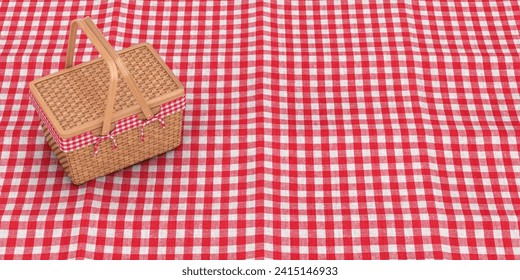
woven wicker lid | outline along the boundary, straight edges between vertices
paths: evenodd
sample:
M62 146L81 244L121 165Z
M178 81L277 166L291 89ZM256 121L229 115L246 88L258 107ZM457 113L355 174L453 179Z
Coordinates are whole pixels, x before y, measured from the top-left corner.
M31 92L38 104L47 116L51 124L62 138L70 138L85 132L101 130L110 78L109 70L104 61L99 58L58 72L35 80L30 84ZM184 92L183 86L166 65L150 44L142 43L117 52L121 60L125 64L135 81L147 103L154 113L158 112L161 104L182 96ZM112 117L112 126L121 119L141 112L139 105L130 90L126 82L119 73L114 109Z

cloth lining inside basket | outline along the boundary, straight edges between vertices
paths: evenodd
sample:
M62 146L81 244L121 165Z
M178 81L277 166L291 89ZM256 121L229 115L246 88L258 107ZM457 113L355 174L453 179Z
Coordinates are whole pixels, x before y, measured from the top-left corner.
M57 133L42 110L32 96L30 94L30 101L36 110L45 126L47 127L53 138L63 152L70 152L86 146L98 143L106 138L95 136L90 131L68 139L61 138ZM137 127L142 127L151 122L150 120L146 121L141 120L138 118L138 114L136 114L117 121L115 129L109 134L113 137L124 132ZM179 111L180 110L185 110L186 102L184 94L183 96L174 100L162 104L159 112L151 120L163 119L165 117ZM143 131L141 128L141 140L144 136Z

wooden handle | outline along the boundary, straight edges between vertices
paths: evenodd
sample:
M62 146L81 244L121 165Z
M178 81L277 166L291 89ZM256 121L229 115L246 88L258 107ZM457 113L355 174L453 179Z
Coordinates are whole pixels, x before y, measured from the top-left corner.
M102 128L102 135L108 135L110 129L111 121L117 88L118 72L118 68L129 87L146 118L149 119L153 117L153 114L140 91L135 81L124 64L108 42L104 37L101 32L92 21L89 17L85 18L72 21L70 30L65 68L71 67L73 63L76 35L78 26L82 29L98 51L109 67L110 77L110 81Z

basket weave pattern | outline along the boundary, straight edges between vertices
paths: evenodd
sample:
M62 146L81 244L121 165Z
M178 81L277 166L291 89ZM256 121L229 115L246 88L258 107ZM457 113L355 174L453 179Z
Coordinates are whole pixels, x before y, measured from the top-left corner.
M52 79L44 80L34 84L38 91L46 93L46 103L64 129L69 129L94 120L103 114L109 83L109 72L103 60L97 60L65 75L59 75ZM137 48L127 49L117 53L133 76L139 86L145 100L150 100L174 91L179 87L166 73L147 46L143 45ZM114 110L118 111L138 105L126 83L119 72L118 83ZM74 98L62 98L65 96L74 96Z
M150 44L143 43L120 51L116 53L89 17L72 21L65 70L37 79L30 84L32 94L30 99L40 117L46 140L74 184L81 184L98 177L103 176L176 148L181 144L183 114L185 106L184 89L182 85ZM103 58L73 66L73 56L77 27L84 31Z
M45 125L41 125L47 142L56 155L58 160L71 179L73 183L78 185L97 177L106 175L176 148L181 144L182 129L183 111L181 110L164 118L165 124L164 129L159 122L155 122L151 123L145 127L145 136L144 141L141 141L140 128L137 127L115 136L117 143L117 148L113 150L112 141L104 141L100 143L98 155L94 156L94 145L89 145L77 150L66 153L62 151L52 137Z

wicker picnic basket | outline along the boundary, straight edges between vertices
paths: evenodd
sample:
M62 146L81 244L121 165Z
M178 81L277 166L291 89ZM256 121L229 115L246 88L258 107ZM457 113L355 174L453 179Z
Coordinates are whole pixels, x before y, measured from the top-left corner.
M40 117L45 138L74 184L81 184L97 177L103 176L178 147L181 142L183 112L185 107L184 88L152 47L146 43L140 44L115 52L89 17L71 22L65 70L37 79L30 83L30 99ZM102 56L97 59L72 67L78 25Z

